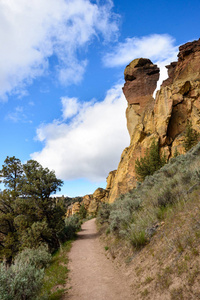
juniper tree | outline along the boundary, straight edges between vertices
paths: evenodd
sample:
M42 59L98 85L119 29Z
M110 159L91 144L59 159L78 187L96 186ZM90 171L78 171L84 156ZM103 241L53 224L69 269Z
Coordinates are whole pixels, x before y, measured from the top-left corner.
M11 190L16 191L21 179L23 172L23 167L20 160L16 158L14 157L16 156L10 157L7 156L7 157L4 162L4 166L3 164L2 169L0 172L0 177L4 178L3 179L2 182L3 182L5 186Z
M48 244L50 250L53 251L59 247L59 236L65 226L64 219L65 211L57 204L55 199L50 196L58 190L59 190L63 183L62 180L56 178L54 171L50 171L48 168L44 168L37 162L33 160L28 161L26 164L22 165L19 159L7 157L0 173L4 183L7 189L0 193L0 261L4 256L9 264L17 252L25 247L34 247L44 243Z
M154 138L149 149L146 150L144 157L139 158L141 159L136 159L135 164L135 168L136 176L139 181L143 181L144 180L146 176L151 175L157 170L161 168L165 163L166 165L166 157L165 155L161 155L160 150L159 143L155 141L155 139Z
M188 151L194 146L198 143L199 135L199 133L194 129L193 129L191 121L188 121L186 128L185 133L184 147L186 152Z

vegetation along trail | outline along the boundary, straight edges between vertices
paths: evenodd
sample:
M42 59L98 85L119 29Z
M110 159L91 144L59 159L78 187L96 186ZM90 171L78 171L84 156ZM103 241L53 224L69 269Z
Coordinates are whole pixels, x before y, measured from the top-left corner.
M105 254L105 250L100 243L95 223L95 218L86 222L82 226L82 231L78 233L78 238L73 244L71 251L69 255L70 283L71 288L63 300L105 300L120 300L125 299L127 300L132 299L130 288L127 284L125 279L118 269L115 268L111 260L107 259Z

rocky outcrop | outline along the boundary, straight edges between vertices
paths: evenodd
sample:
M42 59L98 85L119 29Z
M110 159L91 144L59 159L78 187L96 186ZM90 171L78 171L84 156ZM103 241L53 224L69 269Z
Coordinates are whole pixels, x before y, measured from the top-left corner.
M115 171L111 171L108 176L107 179L107 183L106 190L109 191L111 190L113 186L114 180L117 170L113 170Z
M119 195L128 191L136 186L135 167L135 160L143 155L150 145L153 139L159 141L161 149L168 158L172 157L176 149L179 153L183 153L184 132L187 124L187 120L190 120L194 129L200 132L200 40L184 44L179 48L178 61L167 66L169 78L165 80L156 95L156 99L153 98L153 93L156 87L159 76L159 69L148 59L141 58L133 61L126 67L124 74L126 80L123 90L128 103L126 114L127 118L127 125L131 140L130 146L123 151L119 165L109 189L109 203L113 202Z
M125 83L123 89L123 91L128 103L128 106L126 112L127 121L127 125L130 136L132 136L134 129L138 122L141 116L144 112L147 106L152 104L153 98L153 93L157 85L157 82L159 78L159 68L155 65L148 59L140 58L141 59L136 59L129 64L126 68L124 72Z
M95 216L99 208L100 204L104 202L108 202L108 195L109 193L107 189L99 188L98 189L97 188L93 194L91 194L83 196L83 198L81 202L75 202L75 203L68 206L66 216L68 217L75 214L79 212L81 206L84 205L84 206L87 211L87 215L90 216Z
M158 141L162 152L169 158L173 156L176 150L180 153L184 153L184 134L188 120L191 121L193 128L200 133L200 40L192 42L182 45L179 49L178 60L165 67L168 69L168 78L162 84L161 88L156 94L155 100L153 96L159 77L159 68L146 58L141 58L133 60L126 68L124 72L125 83L123 89L128 104L126 109L127 126L129 133L131 142L129 147L125 148L122 154L118 169L110 172L107 178L107 186L105 190L100 188L96 190L93 194L84 196L81 202L77 202L68 207L68 215L77 213L82 205L84 205L89 215L95 215L99 207L102 202L108 202L112 203L119 195L127 192L136 186L135 160L143 156L153 140Z
M107 192L106 190L102 188L97 188L99 189L96 189L92 196L92 198L87 210L89 216L90 215L96 215L97 212L99 207L102 202L106 202L108 193Z

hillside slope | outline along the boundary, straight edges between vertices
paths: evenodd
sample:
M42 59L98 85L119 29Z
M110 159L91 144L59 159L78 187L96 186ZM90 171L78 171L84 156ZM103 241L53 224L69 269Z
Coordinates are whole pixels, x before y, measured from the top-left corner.
M111 205L105 204L98 216L98 223L104 234L102 235L105 245L109 248L108 257L112 257L118 265L123 266L129 282L132 286L133 292L133 299L169 299L173 300L184 299L200 299L200 181L200 143L185 154L171 159L170 162L152 176L147 177L144 182L130 192L122 196Z

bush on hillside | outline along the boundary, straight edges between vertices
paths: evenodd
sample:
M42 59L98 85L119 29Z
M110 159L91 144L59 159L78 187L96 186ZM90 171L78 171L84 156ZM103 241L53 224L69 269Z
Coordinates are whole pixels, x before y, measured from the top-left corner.
M130 241L131 244L137 249L139 249L144 246L148 243L148 239L147 232L143 229L138 228L134 225L136 224L131 224L130 228L129 228L127 236Z
M106 222L108 221L110 214L111 209L111 205L107 203L102 203L99 210L98 209L97 218L97 223L99 223L101 225Z
M128 193L124 195L121 195L112 205L112 210L109 218L110 230L114 233L122 236L126 233L123 231L128 229L129 224L133 222L135 217L135 213L141 208L141 199L135 194L137 193Z

